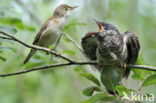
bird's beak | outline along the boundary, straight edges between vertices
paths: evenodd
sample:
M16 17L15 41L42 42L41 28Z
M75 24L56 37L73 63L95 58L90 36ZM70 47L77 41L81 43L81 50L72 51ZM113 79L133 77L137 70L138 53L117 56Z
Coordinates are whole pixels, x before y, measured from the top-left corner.
M99 31L97 32L102 32L103 27L102 26L100 22L95 19L94 19L97 24L99 28Z
M73 6L75 7L71 7L71 11L72 10L78 7L79 6Z

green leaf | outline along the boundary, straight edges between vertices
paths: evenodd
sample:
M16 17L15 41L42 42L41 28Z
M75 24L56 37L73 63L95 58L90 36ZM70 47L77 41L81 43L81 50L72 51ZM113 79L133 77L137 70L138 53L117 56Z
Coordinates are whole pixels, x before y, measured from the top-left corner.
M100 86L100 83L96 77L89 73L82 73L81 75L83 76L94 83L98 86Z
M54 47L55 46L51 45L47 48L53 49Z
M0 19L0 23L11 25L15 24L19 23L18 24L22 22L20 19L16 18L5 17L1 17Z
M18 29L31 31L35 31L35 28L31 26L26 25L21 22L21 23L16 24L16 26Z
M154 84L156 84L156 74L154 74L146 78L142 85L143 86L148 86Z
M25 25L22 21L22 20L18 18L6 17L1 17L0 19L0 23L1 23L12 26L16 26L18 29L31 31L35 31L35 28L31 26Z
M106 67L102 70L101 74L101 78L100 76L101 80L101 81L106 88L112 91L115 91L115 88L119 83L121 79L121 75L117 72L115 68L117 67L111 66L106 66L108 67L104 66Z
M1 56L0 55L0 60L5 61L6 61L6 58L5 58Z
M132 70L134 74L132 76L133 79L140 80L144 80L144 77L143 70L134 69Z
M77 73L82 74L80 73L85 73L85 71L82 67L82 66L79 65L74 68L74 69Z
M90 98L80 103L95 103L99 101L111 101L115 100L115 96L110 96L106 94L100 93L99 93L95 95L90 97Z
M117 92L122 96L124 96L123 92L125 92L128 96L132 90L133 91L132 89L128 89L124 86L121 85L117 85L116 88Z
M82 26L86 26L86 23L72 22L74 23L70 23L66 25L65 25L63 30L65 30L72 26L78 26L76 25Z
M70 50L64 50L63 53L69 55L74 55L76 53L74 51Z
M89 86L91 87L86 88L83 90L83 94L86 96L92 96L93 92L95 91L100 92L102 90L98 87L94 86Z

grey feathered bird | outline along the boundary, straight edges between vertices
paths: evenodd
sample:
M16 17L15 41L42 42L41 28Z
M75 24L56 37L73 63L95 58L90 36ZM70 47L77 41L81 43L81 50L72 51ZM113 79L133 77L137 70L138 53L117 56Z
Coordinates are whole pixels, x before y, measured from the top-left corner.
M117 79L116 85L118 84L122 77L128 77L130 72L130 68L126 68L126 69L117 67L120 65L127 64L134 64L136 61L137 60L140 49L140 46L139 41L135 33L131 31L128 31L124 33L121 35L117 28L111 24L103 22L96 21L99 27L99 31L97 32L88 32L82 39L82 40L81 44L84 51L88 58L92 60L97 60L98 62L98 70L104 73L108 72L107 71L106 68L114 68L117 70L117 74L120 76L114 77L114 80L119 77L119 82ZM109 72L108 73L109 75ZM113 77L112 78L113 80ZM108 87L109 89L109 86Z

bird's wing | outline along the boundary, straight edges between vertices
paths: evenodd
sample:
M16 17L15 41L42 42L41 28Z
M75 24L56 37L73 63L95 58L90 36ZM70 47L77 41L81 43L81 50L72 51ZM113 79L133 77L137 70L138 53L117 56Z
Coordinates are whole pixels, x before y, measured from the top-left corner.
M128 53L127 52L128 56L126 60L127 64L134 64L137 60L140 50L140 44L137 36L136 33L135 33L132 31L128 31L123 34L123 38L126 38L127 42L126 40L127 49ZM130 69L127 68L125 72L124 76L127 78L130 72Z
M43 25L40 30L37 34L33 42L33 44L36 44L40 37L43 32L48 26L49 20L50 22L52 18L49 18Z
M92 60L96 60L97 59L96 54L96 50L98 46L98 39L97 41L98 37L98 33L96 32L89 32L91 33L87 33L82 39L81 44L84 51L84 52L88 58Z
M82 39L81 44L84 51L87 57L92 60L96 60L97 59L96 54L96 48L97 50L99 40L98 39L100 35L99 36L99 32L90 32L86 34ZM104 22L99 22L102 24L100 25L104 27L103 28L108 35L111 34L109 35L114 35L112 34L116 35L120 34L116 27L108 23ZM102 36L101 38L103 38Z

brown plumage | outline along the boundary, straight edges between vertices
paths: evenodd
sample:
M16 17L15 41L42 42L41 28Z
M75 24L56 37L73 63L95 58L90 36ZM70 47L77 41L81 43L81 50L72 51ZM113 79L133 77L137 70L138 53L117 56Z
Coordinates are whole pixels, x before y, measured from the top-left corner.
M62 29L63 28L67 17L73 9L77 7L78 6L72 7L65 4L61 4L63 5L58 6L55 10L53 14L43 25L40 30L37 34L33 42L33 45L36 45L44 47L48 47L50 45L55 43L55 42L58 38L61 33ZM24 61L24 64L28 62L30 58L31 58L36 51L35 49L31 49L30 53L28 55Z

